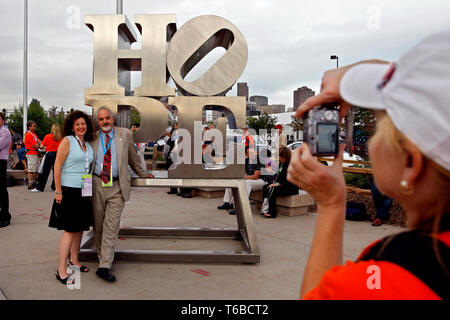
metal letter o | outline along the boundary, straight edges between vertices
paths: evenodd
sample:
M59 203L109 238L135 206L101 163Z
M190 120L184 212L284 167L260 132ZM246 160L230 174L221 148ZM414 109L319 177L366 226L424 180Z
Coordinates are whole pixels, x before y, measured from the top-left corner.
M167 53L167 63L168 69L178 89L184 95L207 96L214 96L223 95L229 90L239 78L245 69L248 57L248 49L247 44L243 35L233 24L221 17L212 15L206 15L193 18L184 24L174 35L169 45ZM196 80L191 82L184 81L184 78L195 65L210 52L220 46L227 50L225 54L208 70Z

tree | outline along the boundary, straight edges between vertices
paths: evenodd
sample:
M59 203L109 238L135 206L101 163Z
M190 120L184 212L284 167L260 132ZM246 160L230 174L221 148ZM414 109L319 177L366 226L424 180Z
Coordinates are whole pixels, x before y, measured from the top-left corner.
M18 106L20 107L14 107L14 111L9 115L7 125L11 128L16 132L21 134L22 133L23 121L23 106Z
M51 118L52 124L58 124L61 130L65 119L65 115L62 106L59 113L56 113L55 111L55 116Z
M266 143L271 144L271 131L274 127L276 125L277 119L273 117L266 113L262 113L256 117L247 117L247 122L249 129L255 130L256 134L258 138L261 143ZM266 133L263 131L266 130Z
M353 152L364 159L368 160L367 143L368 139L374 134L376 125L375 120L375 112L372 110L365 109L357 107L354 107L354 117L355 115L353 138L353 142L354 148Z
M44 136L50 132L52 124L57 123L61 129L65 118L63 108L61 108L60 112L56 114L57 107L52 106L48 115L40 104L38 100L33 98L28 108L28 120L32 120L36 122L37 126L36 132L39 138L43 139ZM9 117L8 122L8 126L12 128L17 132L21 133L23 125L23 106L15 107L13 113Z
M40 139L44 139L42 138L51 131L52 122L45 112L41 105L39 100L33 98L28 108L28 120L32 120L36 122L37 130L36 128L36 133Z
M141 117L139 111L133 108L131 108L130 111L130 124L140 124L141 122Z
M255 132L259 132L259 130L264 129L268 132L275 127L277 120L275 117L273 117L266 113L261 113L263 114L256 116L258 117L248 117L247 119L247 123L250 129L257 131Z
M292 128L294 132L303 131L304 127L304 120L301 118L296 118L295 116L291 116L292 120L290 124L287 124Z

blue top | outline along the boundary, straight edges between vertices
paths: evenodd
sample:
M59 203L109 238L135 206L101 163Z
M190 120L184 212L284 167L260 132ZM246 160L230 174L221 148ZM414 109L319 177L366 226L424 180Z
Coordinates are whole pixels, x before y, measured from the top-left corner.
M18 149L17 152L18 157L19 161L26 160L26 150L22 144L21 148Z
M99 146L98 147L96 161L94 169L94 173L97 175L100 175L102 170L105 151L109 150L108 149L108 145L106 143L106 134L100 130ZM108 134L110 139L109 147L111 151L111 158L112 178L118 178L118 166L117 159L116 144L114 140L116 139L113 128Z
M74 136L68 136L70 144L70 150L64 163L62 167L61 180L61 185L66 187L81 188L81 176L84 174L89 173L91 164L93 161L94 156L92 148L88 142L85 142L88 154L88 159L89 165L86 171L85 165L86 161L86 154L81 148L78 142Z

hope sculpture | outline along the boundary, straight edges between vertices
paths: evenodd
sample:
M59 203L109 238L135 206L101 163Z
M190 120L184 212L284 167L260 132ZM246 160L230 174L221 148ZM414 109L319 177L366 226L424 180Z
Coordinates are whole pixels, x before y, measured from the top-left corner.
M228 165L219 170L205 170L201 161L201 132L195 127L195 123L201 123L203 109L218 110L225 114L231 129L242 128L246 123L245 113L246 102L244 97L225 97L226 92L230 90L243 72L247 63L248 49L244 36L236 27L223 18L212 15L199 16L188 21L177 31L175 14L152 15L135 15L135 24L142 37L142 49L131 49L131 44L137 41L137 34L125 15L87 15L85 23L94 33L94 58L93 85L85 90L85 104L94 107L94 115L101 106L107 106L117 114L120 108L135 107L141 114L141 128L135 135L135 142L153 141L167 129L168 117L167 109L160 101L160 97L169 97L168 103L178 108L178 122L180 130L185 130L183 150L180 154L184 162L169 172L169 178L244 178L244 164L226 159ZM194 81L185 81L185 77L209 52L218 47L223 47L227 51L213 66ZM141 85L131 92L131 71L141 71ZM233 142L231 155L235 161L239 157L237 146ZM175 89L167 85L171 76L181 96L175 96ZM194 141L186 141L186 136L194 137ZM221 138L226 136L223 128Z

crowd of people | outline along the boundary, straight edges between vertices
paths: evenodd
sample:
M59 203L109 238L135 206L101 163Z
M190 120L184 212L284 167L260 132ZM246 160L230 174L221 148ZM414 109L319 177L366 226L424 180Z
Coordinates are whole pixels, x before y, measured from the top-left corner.
M153 174L148 174L142 156L138 153L139 146L134 142L132 132L127 129L114 126L113 112L105 106L97 110L96 118L99 130L95 132L91 117L81 111L73 111L65 120L61 131L58 125L53 125L50 133L41 141L36 134L36 123L31 120L27 123L28 130L25 135L23 144L5 125L5 116L0 112L0 178L1 182L0 199L1 214L0 219L0 228L10 225L9 199L6 180L7 167L10 159L18 158L11 167L17 169L21 164L28 176L28 189L32 192L43 192L50 172L53 168L53 179L54 201L50 216L49 227L64 231L59 244L59 263L55 276L61 283L66 284L69 277L67 273L67 265L76 265L82 273L90 271L77 260L83 232L93 227L99 264L96 274L104 280L112 282L117 279L110 271L114 258L114 251L120 226L120 218L126 202L130 197L130 171L142 178L153 178ZM47 150L43 159L42 169L39 173L39 149Z
M43 192L50 174L53 169L57 151L61 140L61 130L58 124L53 124L50 133L46 135L42 141L38 137L36 133L36 124L32 119L27 122L28 131L25 134L24 139L12 128L9 129L11 138L9 145L7 167L16 170L23 170L27 174L28 188L31 192ZM50 188L55 191L54 178ZM40 159L40 153L45 153L41 161Z
M328 71L323 75L321 93L308 99L299 107L296 115L300 116L312 108L326 103L339 102L341 116L345 116L353 104L364 108L376 110L377 131L368 143L376 186L374 185L374 197L380 197L380 207L390 206L393 198L404 207L409 230L382 239L366 247L356 261L343 263L343 236L346 209L346 187L341 164L343 164L343 145L332 166L325 166L313 156L306 142L292 153L284 146L279 147L279 162L275 167L268 161L261 164L253 139L245 128L242 139L246 153L246 183L248 195L252 190L262 190L268 206L263 205L262 212L266 217L273 218L277 215L275 203L278 196L295 194L301 187L317 201L317 219L311 249L302 279L301 299L450 299L450 216L448 190L450 190L450 113L447 104L450 99L450 30L427 38L405 54L396 64L374 59ZM129 130L114 126L113 112L105 107L99 109L96 118L99 129L96 133L89 117L79 110L69 114L60 133L57 127L41 142L35 133L36 124L30 120L23 144L15 140L18 161L15 165L20 165L24 147L26 149L26 164L30 190L42 191L52 166L54 167L54 199L49 226L64 231L59 246L59 265L55 275L59 281L65 284L70 276L66 273L67 262L80 268L83 273L90 270L78 262L78 253L83 232L94 226L95 244L100 264L95 274L110 282L117 280L111 272L121 215L130 195L129 165L136 176L150 178L142 164ZM6 186L6 168L14 135L4 126L5 116L0 112L0 227L8 225L11 218ZM39 166L38 149L46 146L49 162L42 174L44 179L35 183ZM225 191L224 204L219 209L229 209L234 214L232 190ZM381 281L368 282L369 269L379 273ZM276 174L265 177L261 173L264 168Z

